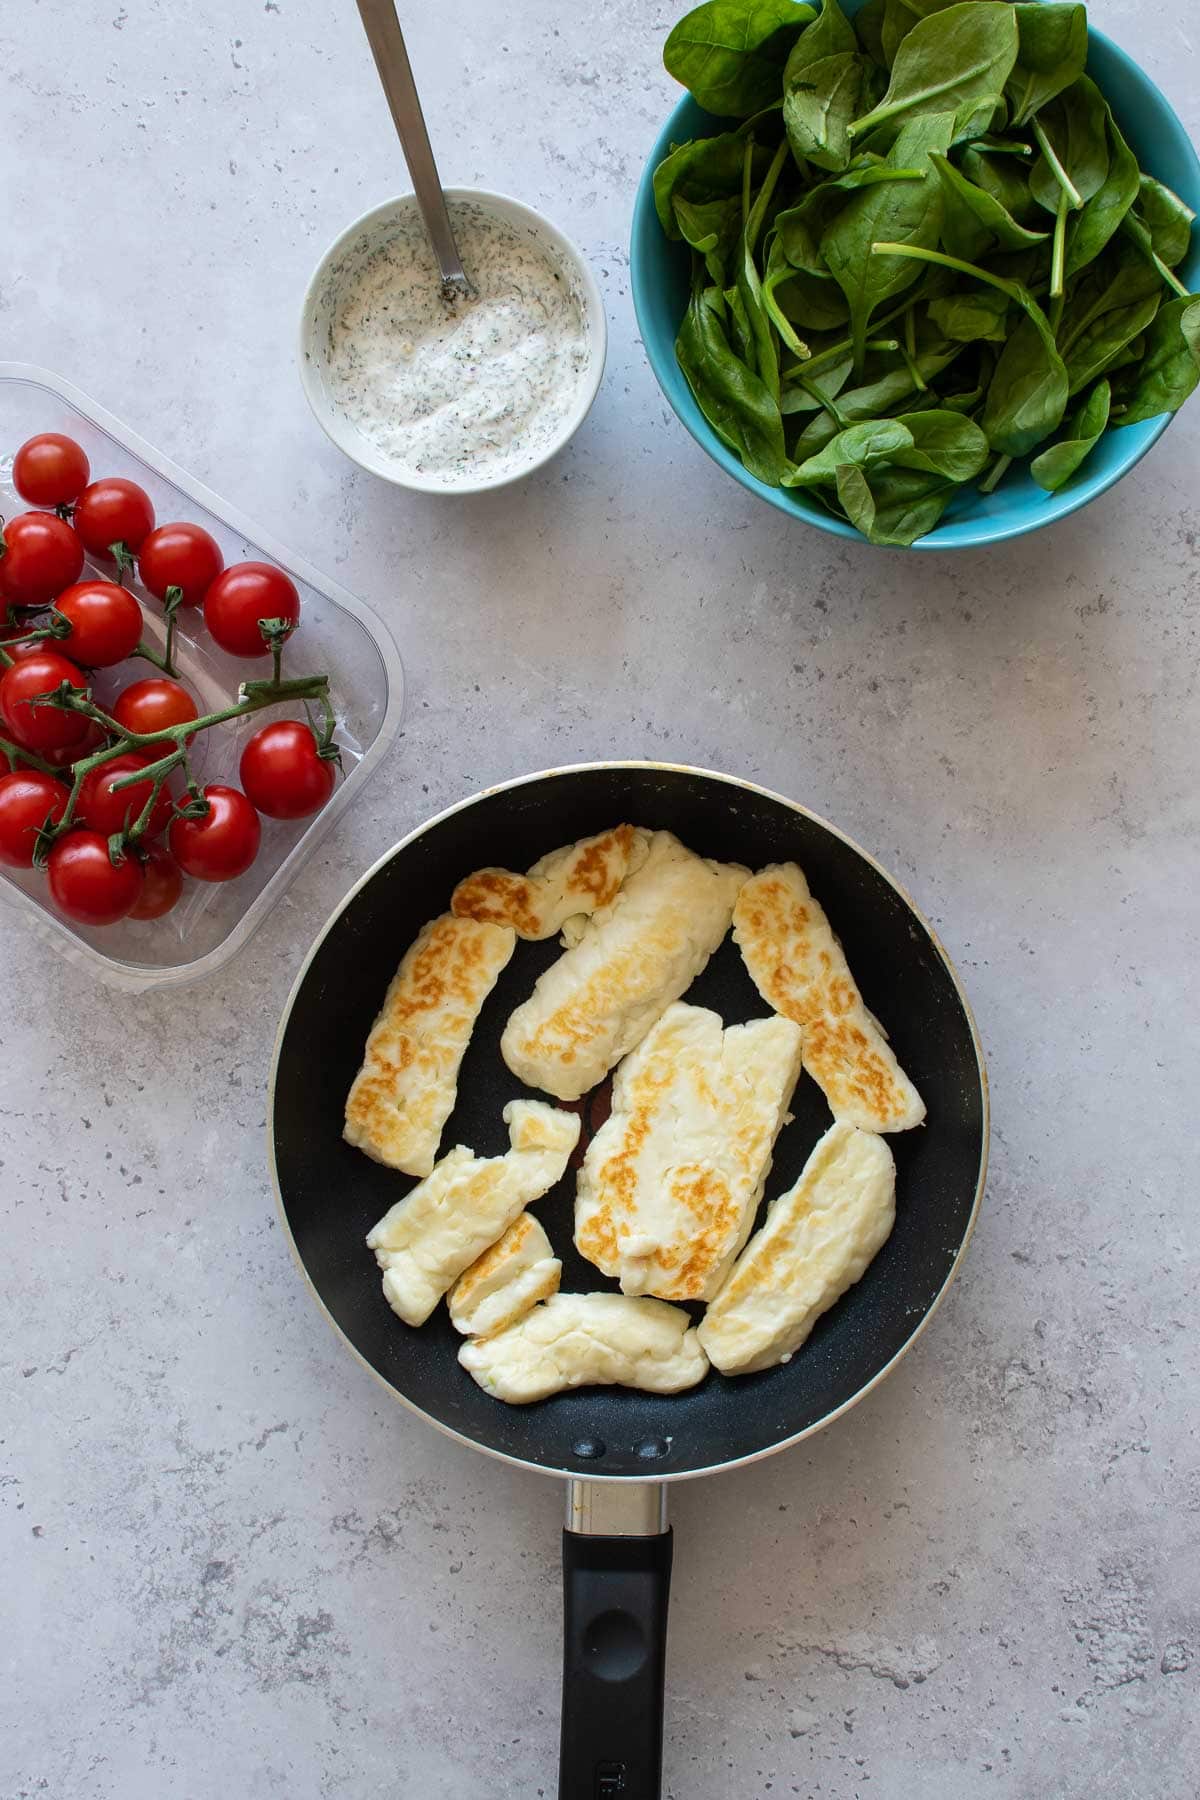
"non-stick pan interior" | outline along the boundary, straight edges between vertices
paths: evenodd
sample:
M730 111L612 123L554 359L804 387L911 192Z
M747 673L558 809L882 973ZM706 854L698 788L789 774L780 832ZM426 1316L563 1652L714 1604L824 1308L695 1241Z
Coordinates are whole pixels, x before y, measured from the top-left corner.
M984 1151L986 1105L971 1024L946 961L902 896L869 860L824 824L768 794L695 771L633 765L570 770L498 790L438 820L398 851L350 898L316 950L299 984L280 1044L274 1090L273 1134L281 1203L300 1256L321 1301L352 1345L402 1397L438 1423L493 1452L556 1471L599 1476L671 1477L751 1457L819 1425L873 1381L910 1340L949 1277L973 1217ZM675 1397L612 1389L584 1389L519 1409L490 1399L456 1363L459 1342L443 1305L419 1331L404 1326L387 1307L364 1235L412 1183L344 1144L341 1133L345 1097L388 980L420 926L447 907L456 881L489 863L522 870L550 849L623 821L672 830L700 854L750 865L797 859L842 939L861 989L928 1104L927 1125L891 1139L898 1168L897 1222L892 1236L859 1283L828 1313L790 1364L733 1380L711 1372L702 1387ZM506 1018L560 948L553 942L519 945L480 1018L461 1070L457 1106L441 1142L495 1155L508 1147L501 1109L524 1090L500 1059L498 1043ZM803 1075L766 1186L769 1199L792 1183L830 1117L821 1092ZM736 1023L766 1012L729 937L686 997ZM576 1254L572 1242L574 1169L536 1209L564 1263L564 1290L615 1287ZM583 1146L605 1103L583 1101Z

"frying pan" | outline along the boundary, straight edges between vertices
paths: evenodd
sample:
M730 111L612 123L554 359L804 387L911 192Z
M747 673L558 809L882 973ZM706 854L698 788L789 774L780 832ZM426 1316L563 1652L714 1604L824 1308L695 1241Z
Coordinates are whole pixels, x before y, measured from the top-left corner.
M868 854L809 810L745 781L689 767L623 762L563 768L489 789L437 816L385 855L351 890L315 942L288 998L273 1062L269 1124L274 1182L285 1225L313 1296L354 1352L402 1403L448 1434L505 1461L567 1479L567 1523L563 1543L565 1629L560 1800L654 1800L660 1791L664 1656L672 1542L666 1516L666 1483L748 1463L797 1442L839 1417L894 1367L925 1326L957 1270L978 1209L985 1176L988 1128L986 1077L971 1012L947 957L913 903ZM482 865L524 869L550 849L623 822L671 830L698 853L751 866L796 859L840 936L861 989L928 1105L926 1126L890 1138L897 1166L897 1222L861 1281L826 1314L791 1362L748 1377L724 1378L713 1369L698 1388L672 1397L614 1388L580 1388L522 1408L492 1400L456 1362L459 1340L442 1306L421 1330L406 1328L387 1307L364 1235L405 1190L406 1178L372 1162L342 1141L343 1105L369 1029L400 956L426 921L447 908L455 882ZM520 944L484 1007L462 1065L456 1109L441 1140L493 1156L508 1148L501 1109L524 1090L499 1057L499 1037L509 1014L560 950L551 942ZM733 1024L767 1012L729 937L686 995ZM803 1075L775 1152L769 1195L790 1187L830 1117L819 1089ZM612 1287L572 1246L574 1171L536 1208L562 1261L564 1291ZM603 1093L581 1101L584 1144L603 1117Z

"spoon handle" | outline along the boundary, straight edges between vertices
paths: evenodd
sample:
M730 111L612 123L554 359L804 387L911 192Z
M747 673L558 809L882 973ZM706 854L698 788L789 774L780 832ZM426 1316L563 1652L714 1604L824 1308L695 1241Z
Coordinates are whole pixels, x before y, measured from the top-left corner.
M395 5L393 0L357 0L358 9L402 147L422 217L442 276L443 294L448 301L475 292L464 270L455 239Z

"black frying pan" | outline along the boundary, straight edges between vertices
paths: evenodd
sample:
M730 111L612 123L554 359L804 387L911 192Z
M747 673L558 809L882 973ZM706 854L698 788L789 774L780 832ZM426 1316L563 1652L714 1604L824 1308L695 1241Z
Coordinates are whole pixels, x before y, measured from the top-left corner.
M495 1456L569 1479L568 1529L564 1536L565 1627L561 1800L654 1800L660 1789L663 1662L671 1548L663 1483L754 1460L820 1430L884 1377L919 1334L957 1271L985 1182L988 1121L986 1082L973 1020L954 973L929 926L878 864L837 830L797 805L743 781L686 767L622 762L562 769L486 791L434 819L386 855L358 883L320 935L300 972L284 1013L272 1076L271 1141L277 1196L299 1260L318 1301L354 1350L402 1402L448 1433ZM861 989L928 1105L926 1126L890 1139L898 1167L897 1225L864 1277L822 1320L791 1363L745 1378L710 1374L699 1388L673 1397L594 1387L518 1409L488 1398L455 1360L460 1341L443 1308L419 1331L405 1327L386 1306L364 1235L405 1189L406 1181L342 1141L343 1104L374 1017L399 958L426 920L447 908L455 882L482 865L525 869L548 850L624 821L671 830L698 853L751 866L798 860L842 940ZM501 1109L523 1090L498 1055L503 1023L559 949L554 942L520 944L484 1008L462 1066L457 1106L442 1140L494 1155L508 1148ZM734 1023L766 1012L729 937L686 996ZM830 1116L818 1088L803 1076L775 1154L768 1195L790 1187ZM562 1261L564 1290L613 1287L572 1248L574 1174L536 1207ZM582 1146L602 1119L605 1095L584 1099Z

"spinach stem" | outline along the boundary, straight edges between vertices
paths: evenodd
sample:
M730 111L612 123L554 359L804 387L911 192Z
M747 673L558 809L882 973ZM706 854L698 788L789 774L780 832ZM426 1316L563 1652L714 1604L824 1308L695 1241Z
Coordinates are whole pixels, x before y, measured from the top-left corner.
M901 352L907 368L919 392L928 392L928 385L920 371L917 360L916 322L914 309L910 306L904 316L904 341Z
M1188 299L1193 297L1190 290L1185 286L1168 266L1154 252L1153 261L1155 266L1162 279L1175 293L1178 297Z
M839 431L846 429L850 422L843 414L832 399L821 392L817 385L800 376L795 383L812 398L831 418Z
M810 378L841 360L852 349L851 340L847 338L830 346L799 364L784 371L784 381L795 381L801 376ZM894 353L900 349L899 341L893 337L867 340L866 349L871 352Z
M871 246L871 254L878 255L886 254L902 256L950 268L984 282L1020 302L1022 291L1018 284L992 274L977 265L941 252L926 249L913 245L888 242L874 242Z
M804 360L806 368L809 360L807 347L797 335L790 321L786 318L774 297L773 287L764 282L761 292L762 304L783 342L794 355Z
M1055 151L1039 119L1035 116L1032 121L1033 132L1051 171L1066 196L1072 210L1077 210L1083 206L1083 198L1067 173Z
M986 476L979 483L979 492L991 494L1011 465L1012 457L1000 454Z
M1068 206L1066 191L1060 192L1055 224L1052 257L1050 295L1053 301L1061 301L1065 291L1065 271L1066 225Z

